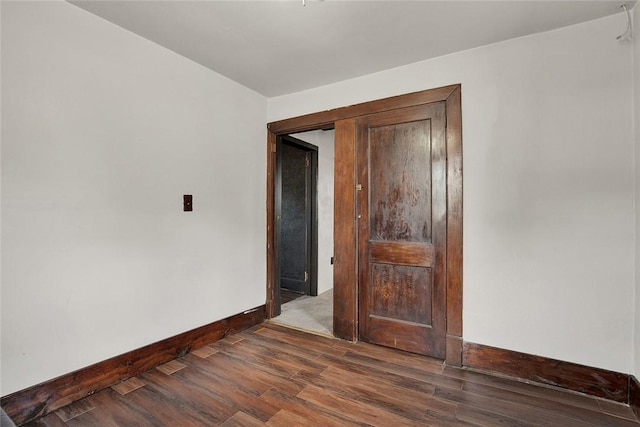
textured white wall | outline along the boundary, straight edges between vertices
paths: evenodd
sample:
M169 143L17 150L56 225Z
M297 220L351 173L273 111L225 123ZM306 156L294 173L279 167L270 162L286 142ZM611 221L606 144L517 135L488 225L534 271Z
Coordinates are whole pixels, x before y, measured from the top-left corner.
M1 395L7 394L82 367L265 303L265 254L266 98L186 59L63 1L47 2L2 2L2 360ZM194 195L194 212L182 212L182 194Z
M634 88L635 100L634 104L635 120L635 176L635 213L636 217L635 230L635 261L636 265L635 274L635 347L635 374L636 378L640 379L640 8L636 5L632 11L634 20L633 25L634 33L633 37L634 55Z
M270 121L366 101L456 83L462 83L464 187L464 340L629 373L633 360L634 288L634 175L632 121L632 46L614 40L626 23L621 13L607 18L425 61L303 92L269 99L268 117Z
M295 134L292 136L317 146L319 151L317 192L318 212L318 294L333 288L333 265L329 262L333 254L333 225L334 203L334 134L334 130L326 131L319 130Z

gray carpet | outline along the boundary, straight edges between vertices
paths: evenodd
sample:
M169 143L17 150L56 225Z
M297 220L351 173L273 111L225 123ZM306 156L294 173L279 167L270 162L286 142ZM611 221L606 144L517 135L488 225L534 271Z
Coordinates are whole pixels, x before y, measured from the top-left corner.
M322 334L333 336L333 291L332 289L315 297L307 296L303 296L292 301L282 305L281 315L272 319L272 322Z

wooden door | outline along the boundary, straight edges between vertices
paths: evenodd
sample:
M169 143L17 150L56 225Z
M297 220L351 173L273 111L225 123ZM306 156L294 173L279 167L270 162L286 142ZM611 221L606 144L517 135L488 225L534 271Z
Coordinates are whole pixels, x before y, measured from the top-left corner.
M317 296L317 204L316 200L318 160L318 147L288 135L282 135L277 138L275 153L277 154L275 180L276 236L276 258L277 272L276 276L277 290L275 297L274 312L275 317L281 313L281 290L285 289L301 294Z
M278 147L281 158L281 203L280 240L280 272L281 288L308 295L310 294L311 238L312 229L311 224L311 181L310 152L285 142Z
M447 231L446 144L446 106L444 101L359 117L356 121L357 154L358 254L359 296L359 339L382 345L439 358L445 358L446 312L446 236Z

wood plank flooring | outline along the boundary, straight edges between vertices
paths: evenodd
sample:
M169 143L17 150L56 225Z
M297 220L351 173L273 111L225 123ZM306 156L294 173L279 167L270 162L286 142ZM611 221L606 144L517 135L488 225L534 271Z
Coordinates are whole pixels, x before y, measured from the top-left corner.
M289 329L269 323L264 323L228 337L136 377L90 396L26 425L55 427L88 426L352 426L358 425L389 426L640 426L629 406L544 386L533 385L446 366L440 361L365 343L351 343Z

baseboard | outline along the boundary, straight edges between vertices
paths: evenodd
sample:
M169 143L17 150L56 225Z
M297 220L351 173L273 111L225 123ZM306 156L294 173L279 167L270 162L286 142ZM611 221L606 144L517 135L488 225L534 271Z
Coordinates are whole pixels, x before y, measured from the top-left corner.
M0 405L17 425L21 425L112 385L181 356L193 350L220 339L228 335L248 328L265 320L265 305L183 333L112 358L0 398Z
M463 348L463 366L502 374L526 380L547 384L627 404L629 400L629 375L597 368L557 360L473 343L465 342Z
M640 383L638 379L634 376L630 374L629 381L629 404L639 421L640 419Z

